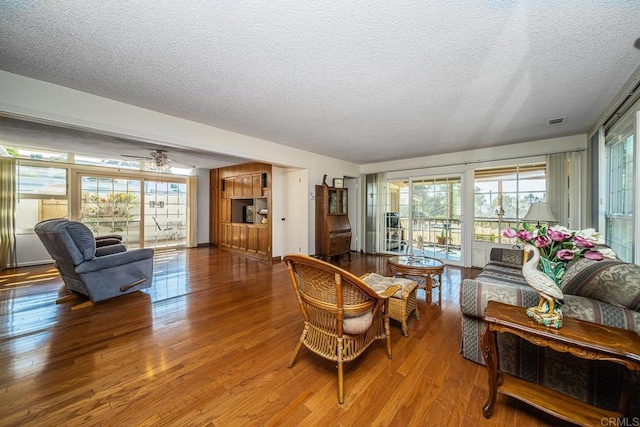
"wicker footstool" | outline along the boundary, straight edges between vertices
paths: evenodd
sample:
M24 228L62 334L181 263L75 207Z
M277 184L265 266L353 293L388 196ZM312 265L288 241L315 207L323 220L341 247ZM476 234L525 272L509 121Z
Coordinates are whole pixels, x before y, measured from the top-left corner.
M389 286L395 284L399 284L403 286L401 290L395 293L389 300L389 317L400 322L402 326L402 333L406 338L408 335L407 321L412 312L417 320L419 320L419 312L417 308L416 296L417 290L417 283L413 280L402 278L384 277L374 273L368 273L362 276L363 281L371 286L375 290L385 289Z

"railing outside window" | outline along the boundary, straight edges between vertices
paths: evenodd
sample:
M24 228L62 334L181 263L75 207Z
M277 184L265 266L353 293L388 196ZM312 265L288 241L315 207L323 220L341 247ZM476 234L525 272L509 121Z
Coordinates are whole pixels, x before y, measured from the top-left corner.
M486 169L479 169L475 171L475 210L473 235L474 241L493 243L511 244L516 240L504 238L502 233L509 228L519 228L524 217L532 203L546 200L546 165L542 163L537 163Z

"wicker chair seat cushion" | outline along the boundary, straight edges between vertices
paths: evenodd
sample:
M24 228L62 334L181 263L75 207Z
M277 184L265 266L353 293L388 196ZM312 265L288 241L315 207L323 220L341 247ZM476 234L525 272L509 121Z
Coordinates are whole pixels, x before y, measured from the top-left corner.
M400 285L401 289L396 292L392 297L395 298L401 299L404 290L415 282L410 279L389 277L385 277L375 273L369 273L361 278L362 280L374 290L378 293L383 292L389 287L393 285Z

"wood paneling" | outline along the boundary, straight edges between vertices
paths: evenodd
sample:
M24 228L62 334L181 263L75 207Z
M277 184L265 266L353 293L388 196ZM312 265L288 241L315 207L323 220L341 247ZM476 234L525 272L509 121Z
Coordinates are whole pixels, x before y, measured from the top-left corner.
M220 185L219 174L217 169L210 170L210 179L209 216L210 214L209 223L209 243L217 245L219 242L220 226L219 228L220 218L219 216L221 211L219 204L221 199L220 194Z
M1 425L61 426L66 425L153 425L274 426L278 425L489 426L527 426L562 425L560 421L506 396L499 397L491 420L481 418L488 385L486 368L466 360L459 354L461 316L458 301L461 279L478 271L447 267L443 276L442 308L425 302L424 291L418 291L419 320L409 318L409 337L403 337L398 323L392 321L393 360L387 359L384 341L376 342L356 361L345 364L345 404L338 405L336 365L303 348L291 370L286 365L303 329L303 320L284 263L272 264L211 246L191 249L156 252L153 286L141 292L105 301L83 310L71 311L70 304L54 304L65 291L62 281L51 265L0 271L0 403ZM340 265L357 275L372 271L384 274L387 258L355 254L350 264L342 257Z
M222 184L222 190L215 195L212 191L211 197L218 197L218 203L219 208L217 228L220 230L219 235L220 246L263 259L271 261L271 222L269 216L271 212L271 165L260 163L247 163L217 170L218 179ZM253 205L255 211L265 207L269 214L257 215L253 218L255 225L245 221L240 210ZM224 225L230 222L234 225L228 227ZM262 218L266 218L266 222L261 223Z

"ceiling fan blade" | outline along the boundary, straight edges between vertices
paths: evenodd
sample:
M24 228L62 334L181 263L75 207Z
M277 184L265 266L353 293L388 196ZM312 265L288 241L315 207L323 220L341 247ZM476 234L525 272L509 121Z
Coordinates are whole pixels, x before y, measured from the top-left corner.
M138 156L122 154L119 156L132 159L144 160L150 162L155 162L159 167L163 164L168 164L172 166L179 167L190 168L194 168L197 166L185 163L169 158L167 150L159 149L153 149L149 154L149 156Z

